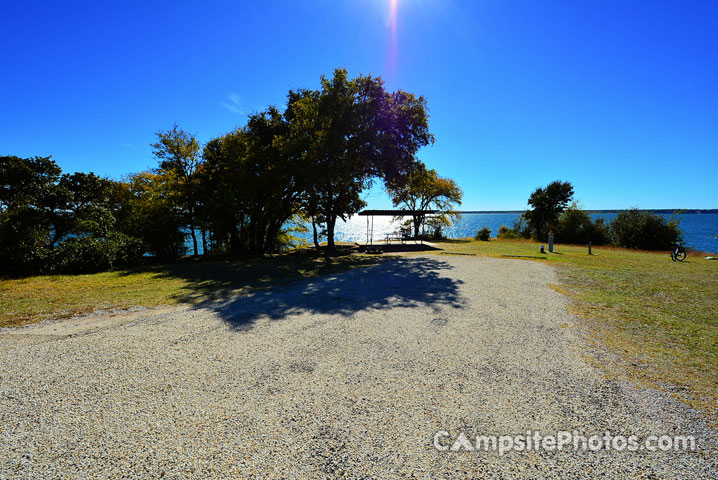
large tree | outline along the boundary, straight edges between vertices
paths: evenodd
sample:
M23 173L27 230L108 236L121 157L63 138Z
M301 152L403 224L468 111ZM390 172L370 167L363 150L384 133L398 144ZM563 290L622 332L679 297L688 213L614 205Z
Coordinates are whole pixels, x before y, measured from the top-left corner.
M178 206L182 211L193 242L193 255L198 256L198 247L196 233L196 219L198 188L195 174L201 160L199 144L193 134L188 133L174 125L171 130L157 132L158 142L151 144L154 156L160 161L159 173L167 176L170 184L174 185Z
M124 265L136 260L142 253L139 241L115 231L112 194L115 183L91 173L62 174L61 170L50 157L40 158L0 157L0 265L0 270L8 273L21 274L44 272L61 272L90 271Z
M568 182L563 182L556 180L544 188L537 188L531 195L528 200L528 205L532 207L523 214L527 221L529 226L534 232L538 240L546 241L547 229L555 225L560 215L571 202L574 193L572 184Z
M0 212L13 208L25 206L33 206L38 208L52 201L50 197L54 192L54 187L61 174L61 170L51 157L44 157L22 158L15 156L1 156L0 161Z
M429 131L425 99L403 91L386 92L382 79L364 75L350 80L346 70L337 68L331 78L321 76L321 89L317 91L306 90L290 92L288 106L290 129L288 144L293 152L302 159L307 180L306 189L307 214L315 221L319 220L326 225L328 249L334 249L334 232L337 218L345 219L365 206L360 194L376 178L397 182L415 167L415 155L418 149L433 142L434 138Z
M145 171L129 175L123 182L116 182L112 195L112 204L113 214L116 219L115 229L122 233L141 239L147 251L151 252L156 258L167 259L174 259L186 253L184 226L185 222L184 215L177 209L176 184L167 176L155 172Z
M61 173L60 167L49 157L22 158L14 156L2 156L0 160L0 258L0 270L10 273L28 273L41 267L43 258L48 254L52 238L52 217L58 206L63 201L59 197L57 186Z
M388 191L391 196L393 205L418 212L429 210L438 210L442 216L450 213L456 205L460 205L463 193L454 180L440 177L435 170L429 170L421 164L407 175L404 181L396 182L388 186ZM419 236L420 228L426 217L426 213L416 213L411 216L415 238Z
M91 173L76 172L72 174L63 174L57 186L58 197L62 198L62 205L53 215L54 235L53 244L69 236L81 236L87 234L103 237L107 236L114 227L115 219L112 212L111 197L114 186L114 182Z
M279 247L277 241L285 224L300 208L301 196L305 189L301 182L307 175L299 158L288 150L286 143L288 124L283 114L277 108L271 107L264 111L250 116L246 126L209 141L204 151L205 164L201 173L205 208L203 213L217 243L228 243L232 253L248 252L255 254L276 251Z

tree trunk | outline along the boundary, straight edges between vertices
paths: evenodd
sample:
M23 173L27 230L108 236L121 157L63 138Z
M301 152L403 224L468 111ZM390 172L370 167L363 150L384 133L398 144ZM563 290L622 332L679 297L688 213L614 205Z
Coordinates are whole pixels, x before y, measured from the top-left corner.
M314 244L317 249L321 248L320 247L318 240L318 235L316 223L315 218L314 216L311 217L313 232L313 236Z
M277 238L278 230L276 233L272 224L266 225L266 228L263 243L263 253L275 253L277 249Z
M265 251L272 253L278 252L280 246L277 241L280 231L285 222L281 221L272 221L269 225L267 229L267 233L265 247Z
M336 220L336 215L329 215L326 222L327 228L327 249L331 251L335 249L334 235L334 231Z
M202 236L203 254L204 255L206 256L208 252L207 247L206 230L203 228L201 231Z
M230 250L231 254L236 255L240 252L241 247L240 240L240 234L239 229L235 227L233 232L230 235Z
M194 256L197 257L198 255L198 244L195 230L194 225L190 225L190 231L193 242L193 244Z
M268 244L273 243L274 239L269 239L269 225L264 216L262 216L261 221L256 231L255 244L255 252L257 255L261 255L265 253L275 253L270 251Z

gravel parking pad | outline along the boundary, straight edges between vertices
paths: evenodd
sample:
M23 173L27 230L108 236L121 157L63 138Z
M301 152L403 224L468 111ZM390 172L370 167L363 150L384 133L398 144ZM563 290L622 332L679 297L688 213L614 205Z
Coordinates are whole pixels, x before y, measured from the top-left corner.
M378 265L230 299L218 304L96 315L0 331L0 478L600 478L717 478L716 433L697 414L667 394L608 379L585 359L588 347L576 319L566 313L567 298L546 286L557 281L553 268L536 262L467 257L430 256L388 258ZM439 444L450 445L463 431L473 444L476 435L520 435L530 430L548 434L576 430L584 434L695 435L696 452L538 451L440 451L433 445L437 432L446 431Z

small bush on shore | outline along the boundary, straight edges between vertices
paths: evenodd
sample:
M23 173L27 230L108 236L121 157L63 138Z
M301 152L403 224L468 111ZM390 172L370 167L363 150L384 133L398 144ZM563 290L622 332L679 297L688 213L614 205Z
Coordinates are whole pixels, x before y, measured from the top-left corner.
M556 240L561 243L570 244L585 244L589 242L595 245L603 245L610 242L610 231L603 218L599 218L593 221L587 212L581 208L578 204L574 203L562 212L555 226L556 234Z
M527 221L527 212L523 212L515 222L511 230L516 234L516 238L529 239L534 237L531 227Z
M485 241L489 241L491 231L488 227L484 227L478 231L475 237L478 240Z
M620 212L610 225L613 241L617 246L647 250L669 250L673 244L682 242L682 233L679 227L679 220L672 217L669 221L663 216L643 211L634 208Z
M505 225L503 225L499 228L498 233L498 238L501 239L514 239L518 238L518 234L512 229Z

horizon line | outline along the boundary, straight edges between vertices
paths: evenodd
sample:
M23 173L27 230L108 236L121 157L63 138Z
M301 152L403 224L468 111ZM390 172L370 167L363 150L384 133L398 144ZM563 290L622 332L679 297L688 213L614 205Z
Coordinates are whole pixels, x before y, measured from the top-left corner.
M677 212L688 213L694 212L707 213L718 213L718 208L638 208L639 211L657 212L664 213L673 213ZM528 209L521 210L513 209L511 210L456 210L457 213L476 214L499 213L521 213L528 210ZM617 209L580 209L590 213L615 213L626 210L630 210L631 207L627 208Z

